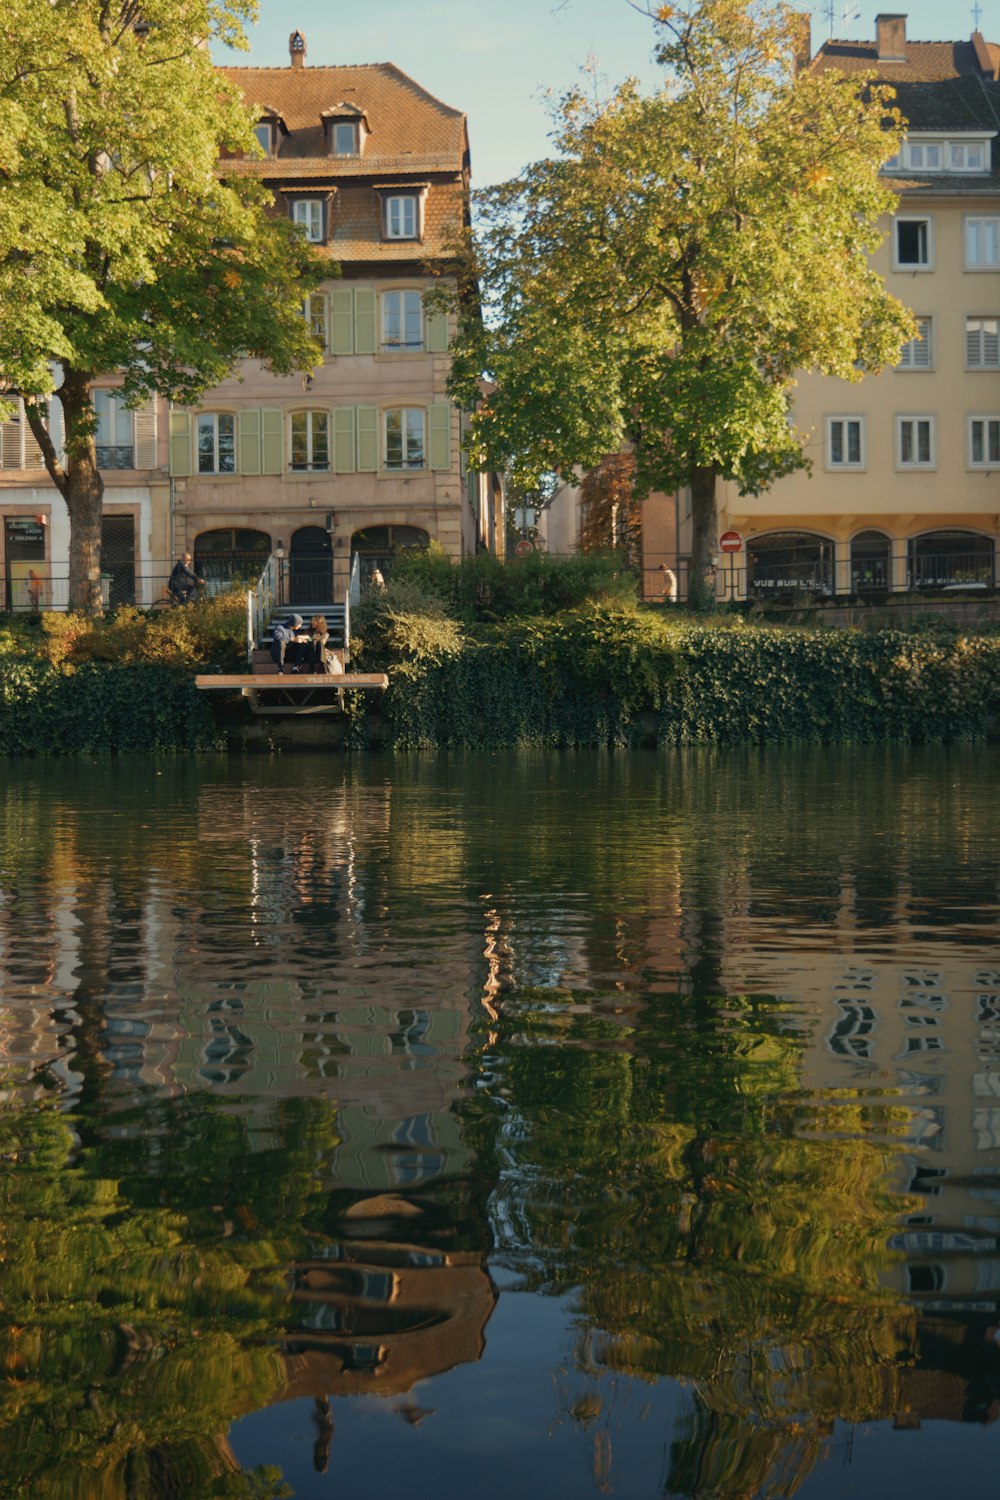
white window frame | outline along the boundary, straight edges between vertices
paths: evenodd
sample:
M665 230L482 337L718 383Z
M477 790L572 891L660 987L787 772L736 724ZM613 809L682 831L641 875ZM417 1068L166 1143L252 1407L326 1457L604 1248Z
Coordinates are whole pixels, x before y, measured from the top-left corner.
M324 243L324 201L318 197L293 199L291 205L293 221L310 243Z
M965 350L965 369L972 371L986 370L993 371L1000 369L1000 314L976 314L966 316L964 324ZM970 358L970 338L973 334L978 337L978 350L980 357L976 359ZM994 325L992 330L982 327L975 329L970 325L978 324L983 325L990 323Z
M383 221L385 238L391 240L418 240L420 236L421 203L420 194L415 192L387 193L383 195ZM412 213L412 227L407 227Z
M329 300L326 294L321 292L314 292L305 297L302 308L303 317L315 337L321 342L324 349L329 348Z
M926 413L912 414L898 414L895 419L895 440L896 468L900 471L932 471L937 467L936 442L936 426L934 416ZM904 457L904 443L908 437L911 453L918 451L921 434L919 428L926 424L927 457Z
M892 267L894 271L909 273L927 272L934 270L934 249L933 220L930 215L918 214L901 214L894 217L892 233ZM926 259L918 262L901 261L899 253L899 227L905 224L923 224L926 229L925 243Z
M1000 215L966 215L964 222L964 239L965 269L972 272L995 271L1000 267ZM981 254L985 244L987 248L992 248L992 258Z
M1000 413L977 413L969 416L967 423L967 465L970 470L1000 469ZM974 454L975 428L977 424L981 425L980 439L985 457L976 460ZM995 443L991 442L990 426L994 428ZM990 457L991 448L997 457Z
M422 291L412 288L391 288L381 293L380 322L380 353L393 355L424 352L426 345L426 329L424 315ZM400 337L390 341L388 331L389 313L392 299L400 299L398 322ZM418 338L416 342L406 340L407 326L412 318L413 306L411 301L408 315L405 299L416 299L416 321L418 329Z
M237 427L235 414L231 412L217 411L197 412L195 423L195 466L197 475L228 475L237 473L236 453L237 449ZM231 430L228 436L231 454L231 467L220 467L221 448L220 443L220 420L229 422ZM212 468L202 468L202 451L201 440L202 424L212 429Z
M825 439L826 467L828 471L835 472L849 471L856 472L864 470L866 466L866 425L864 416L856 413L843 414L839 413L828 415L825 420ZM856 423L858 427L858 444L859 458L855 460L841 457L838 461L834 456L835 438L834 428L838 425ZM842 454L848 451L847 434L844 429L840 434L840 450Z
M330 125L331 137L331 154L340 157L357 157L360 153L360 122L351 120L334 120ZM350 140L349 149L343 149L338 140L338 132L349 132Z
M254 135L265 155L269 156L273 153L274 134L275 128L273 122L261 120L254 127Z
M424 471L429 467L427 413L423 407L390 407L382 411L382 450L383 468L392 473ZM393 417L400 417L401 439L401 462L390 461L390 422ZM414 443L414 453L419 452L419 462L413 462L410 457L411 443Z
M891 173L913 173L923 175L947 175L984 176L989 173L991 162L991 141L996 132L955 132L949 135L912 135L903 140L896 155L884 164L882 170ZM978 160L970 164L970 156L977 153Z
M896 370L905 372L934 370L933 320L930 316L919 315L914 318L918 326L918 334L902 346Z
M326 473L331 471L331 424L329 410L317 408L301 408L289 413L289 470L294 473ZM306 463L294 462L296 435L295 429L298 420L305 418L302 434L305 440ZM325 461L316 455L325 447ZM322 443L319 437L322 432Z

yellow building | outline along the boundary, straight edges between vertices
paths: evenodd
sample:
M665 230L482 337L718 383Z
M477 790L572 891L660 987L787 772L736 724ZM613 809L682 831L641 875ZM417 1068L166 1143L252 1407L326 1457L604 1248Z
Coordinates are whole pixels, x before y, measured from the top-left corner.
M778 481L760 496L740 496L734 484L720 485L720 532L737 531L744 545L720 571L720 592L790 599L800 595L880 597L891 591L922 590L980 593L995 586L1000 519L1000 114L999 49L976 32L968 43L909 41L905 14L877 16L874 42L826 41L810 66L853 74L871 70L896 89L896 103L909 125L902 148L884 172L900 191L899 205L875 262L890 291L915 313L920 332L903 350L897 367L855 383L808 374L800 377L792 415L813 468ZM681 496L680 553L690 547L690 525Z

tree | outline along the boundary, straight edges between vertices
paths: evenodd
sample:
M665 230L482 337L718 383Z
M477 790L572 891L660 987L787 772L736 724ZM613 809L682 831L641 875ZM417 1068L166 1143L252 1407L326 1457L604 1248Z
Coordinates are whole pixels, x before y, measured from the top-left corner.
M582 550L589 551L616 548L621 550L633 566L640 564L641 506L635 494L635 456L627 450L607 455L583 476L580 485L581 524L580 541Z
M125 399L133 406L154 393L189 403L230 373L240 356L255 358L277 374L313 368L321 356L299 311L303 296L319 279L312 252L288 221L267 212L268 194L244 177L220 173L220 157L254 152L250 117L235 91L216 73L207 49L209 38L243 46L242 24L255 14L251 0L7 0L0 26L0 90L6 126L0 156L0 391L24 396L27 421L70 514L70 606L99 614L102 478L97 466L92 385L98 376L121 372ZM57 453L46 424L51 395L62 402L65 452Z
M453 393L467 401L485 368L497 388L473 419L471 444L475 462L506 463L522 483L544 468L590 467L629 440L636 456L637 491L691 489L693 534L689 599L698 606L715 600L716 483L731 479L743 493L760 493L777 477L807 466L802 437L788 421L796 371L812 370L853 380L892 361L915 326L903 306L886 293L868 258L884 236L878 220L893 209L894 194L879 178L879 166L896 150L900 124L888 88L796 67L801 22L788 7L751 0L691 0L685 8L666 4L651 13L666 81L649 97L629 81L605 102L572 92L557 106L553 139L558 153L479 197L481 229L469 269L482 288L486 317L481 327L467 316L461 324L453 377Z

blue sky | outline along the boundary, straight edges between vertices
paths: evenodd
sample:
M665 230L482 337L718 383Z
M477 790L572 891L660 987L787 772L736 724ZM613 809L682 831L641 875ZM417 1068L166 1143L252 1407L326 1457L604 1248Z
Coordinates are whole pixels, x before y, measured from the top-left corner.
M251 54L217 53L217 60L273 67L288 64L288 34L297 27L306 37L309 64L393 61L448 104L465 111L469 118L474 184L481 187L511 175L547 150L548 119L544 99L546 89L559 93L574 85L591 60L613 85L632 73L652 87L658 75L650 60L653 27L624 0L504 0L497 5L478 0L380 0L368 5L333 4L326 0L260 0L260 19L250 34ZM918 39L967 38L973 29L972 5L944 6L937 0L867 6L834 0L834 36L873 38L875 13L882 9L908 13L908 36ZM990 39L1000 40L1000 0L981 0L980 30ZM812 10L814 48L831 33L828 8L817 4Z

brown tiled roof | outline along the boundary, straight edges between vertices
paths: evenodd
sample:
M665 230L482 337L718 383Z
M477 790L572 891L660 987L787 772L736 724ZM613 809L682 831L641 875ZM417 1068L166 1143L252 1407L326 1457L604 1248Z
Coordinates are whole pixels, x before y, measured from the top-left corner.
M367 151L361 157L338 157L290 158L285 155L262 159L227 159L224 168L227 173L257 177L278 182L308 178L382 177L386 174L411 175L460 171L461 163L451 154L424 155L414 153L388 157L374 156Z
M450 164L461 164L466 150L465 114L440 102L391 62L351 66L262 68L226 66L218 71L240 89L247 101L277 111L288 126L289 135L282 140L277 160L326 156L321 112L348 103L365 112L371 132L364 145L364 160L396 158L409 153L448 158Z
M906 61L879 60L876 41L844 40L831 39L821 45L811 65L818 70L835 69L847 74L874 70L880 79L886 82L923 82L956 78L971 75L982 76L984 58L974 41L905 41ZM998 50L995 44L983 43L990 64L996 70Z

